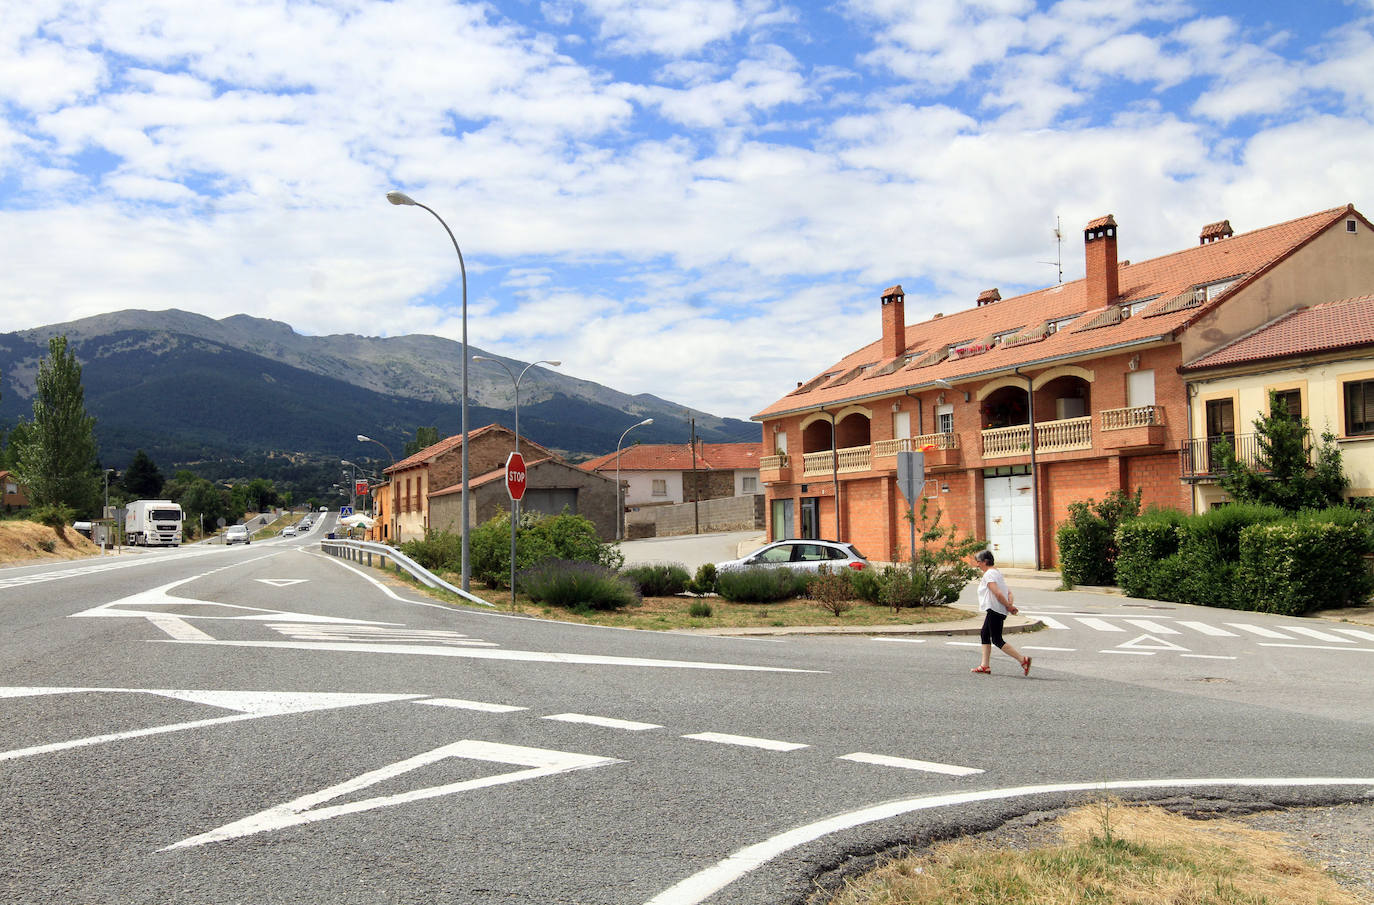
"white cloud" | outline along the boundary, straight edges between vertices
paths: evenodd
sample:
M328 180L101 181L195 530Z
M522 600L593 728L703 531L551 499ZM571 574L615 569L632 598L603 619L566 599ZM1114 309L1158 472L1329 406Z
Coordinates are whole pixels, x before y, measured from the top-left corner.
M625 54L651 54L669 57L691 55L716 42L730 39L747 27L749 20L749 11L733 0L582 0L589 13L600 20L600 34L610 51Z

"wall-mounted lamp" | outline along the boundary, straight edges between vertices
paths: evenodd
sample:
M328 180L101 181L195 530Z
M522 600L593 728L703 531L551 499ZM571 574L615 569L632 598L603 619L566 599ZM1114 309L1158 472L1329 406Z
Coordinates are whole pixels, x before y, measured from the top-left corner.
M950 493L950 485L946 483L947 484L941 484L941 493Z
M1140 356L1137 354L1130 359L1128 363L1129 370L1135 371L1139 368L1140 360Z
M945 398L946 398L944 393L941 393L937 396L935 401L936 405L945 405Z
M901 411L901 403L898 401L894 401L891 405L891 411L895 413Z

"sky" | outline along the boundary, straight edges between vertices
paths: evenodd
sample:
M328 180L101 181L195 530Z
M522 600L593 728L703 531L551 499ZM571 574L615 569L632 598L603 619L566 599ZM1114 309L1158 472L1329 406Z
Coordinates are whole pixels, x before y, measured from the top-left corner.
M1107 212L1120 224L1121 257L1137 261L1194 245L1202 225L1226 218L1239 233L1347 203L1374 215L1374 1L996 0L504 0L479 4L441 0L0 0L0 332L131 308L270 317L309 335L430 333L461 339L463 298L458 255L440 223L422 208L388 205L386 192L400 189L442 216L463 252L470 346L523 361L561 359L563 373L744 419L880 333L880 291L902 283L909 323L970 307L985 288L1007 297L1051 284L1083 276L1082 227Z

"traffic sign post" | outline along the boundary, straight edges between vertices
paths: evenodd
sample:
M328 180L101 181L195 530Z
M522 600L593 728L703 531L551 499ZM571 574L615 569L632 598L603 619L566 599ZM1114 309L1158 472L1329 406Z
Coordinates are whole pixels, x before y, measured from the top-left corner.
M510 586L512 612L516 607L516 591L515 587L517 519L519 501L523 498L527 485L527 475L525 462L521 453L517 450L509 454L505 468L505 477L506 487L511 500L510 535Z
M354 507L347 505L340 506L340 518L344 518L352 516L354 513Z
M914 569L915 557L915 506L924 486L924 448L920 451L898 451L897 456L897 473L898 489L908 502L909 507L908 516L910 532L910 554Z

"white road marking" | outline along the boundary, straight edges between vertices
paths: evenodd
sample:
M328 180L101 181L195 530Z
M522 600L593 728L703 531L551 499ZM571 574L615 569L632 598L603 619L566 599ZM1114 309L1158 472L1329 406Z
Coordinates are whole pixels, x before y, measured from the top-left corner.
M1333 643L1351 644L1356 643L1351 640L1334 634L1303 626L1286 625L1282 627L1288 631L1307 636L1324 642Z
M955 641L946 641L946 646L981 647L981 642Z
M268 627L288 637L303 641L356 641L360 642L391 641L407 641L466 646L497 647L496 643L475 639L461 633L449 630L422 630L370 625L333 625L282 623L272 623Z
M1099 650L1099 653L1113 654L1130 655L1152 656L1158 651L1133 650L1109 649Z
M503 713L527 710L527 707L445 698L432 698L413 701L413 703L435 706L496 713Z
M1134 626L1157 634L1176 635L1181 633L1171 627L1153 620L1132 618L1124 620Z
M884 766L924 771L956 776L972 775L985 772L981 769L867 753L862 751L837 757L839 759Z
M1374 653L1374 648L1342 647L1328 645L1293 643L1271 642L1260 642L1258 646L1336 651L1366 652Z
M1336 628L1334 631L1349 635L1366 640L1374 641L1374 632L1354 629Z
M1189 650L1180 645L1146 634L1118 645L1118 649L1126 650L1179 651L1185 651Z
M268 585L274 587L281 588L290 586L301 583L305 583L307 579L281 579L259 578L254 580Z
M100 562L66 569L10 576L0 578L0 588L15 587L81 576L143 565L165 562L173 558L180 559L204 555L208 553L223 552L223 548L216 550L189 550L172 554L150 555L132 554L106 559Z
M1047 615L1022 611L1028 615L1032 615L1039 619L1047 628L1055 630L1066 630L1070 627L1062 622L1054 618Z
M1211 659L1218 660L1235 660L1239 658L1233 656L1211 655L1186 653L1179 655L1184 658Z
M164 641L159 639L158 643L180 643L289 650L400 654L567 664L743 671L795 673L815 673L824 671L739 664L668 660L549 652L396 644L333 642L302 642L235 640L190 641L186 642Z
M886 802L804 825L740 849L721 861L686 878L649 900L645 905L697 905L755 869L793 849L831 834L921 810L960 805L977 802L1043 795L1091 791L1099 792L1220 786L1263 787L1374 786L1374 777L1354 778L1318 778L1229 778L1132 780L1097 783L1050 784L944 794Z
M167 846L162 851L192 847L334 818L508 783L622 762L611 758L470 740L463 740L369 772L344 782L301 797L210 831ZM527 767L519 771L424 788L327 807L318 807L326 802L393 779L402 774L447 758L464 758Z
M1022 645L1021 647L1026 650L1057 652L1076 652L1077 649L1073 648L1068 648L1045 646Z
M1195 630L1203 634L1218 637L1237 637L1234 633L1205 623L1193 621L1181 621L1177 623Z
M1125 629L1099 618L1089 617L1076 617L1078 622L1084 625L1099 631L1110 632L1123 632Z
M769 750L786 752L810 747L805 744L719 733L706 732L681 736L684 738L724 744L759 748Z
M918 644L926 643L926 639L875 636L871 639L875 641Z
M1225 623L1230 627L1239 629L1261 637L1291 640L1290 636L1269 629L1261 626L1256 626L1247 624L1231 623Z
M94 693L130 693L149 694L238 711L233 715L106 734L0 752L0 762L52 752L272 716L414 699L423 696L410 694L351 694L191 690L79 687L0 687L0 698L63 694Z
M543 719L571 723L592 725L607 728L613 728L634 731L641 731L664 728L661 725L606 717L573 713L565 713L542 717Z
M212 639L210 635L198 629L179 617L168 615L162 616L148 616L148 621L174 639L182 641L191 641Z

